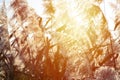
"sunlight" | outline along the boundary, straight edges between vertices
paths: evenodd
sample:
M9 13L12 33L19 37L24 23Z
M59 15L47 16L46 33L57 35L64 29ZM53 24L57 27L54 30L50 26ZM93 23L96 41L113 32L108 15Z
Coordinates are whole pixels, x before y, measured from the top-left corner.
M120 64L118 58L120 58L119 51L120 45L120 40L119 35L120 31L114 35L119 38L114 39L114 36L111 36L112 32L111 30L114 28L114 24L118 27L120 22L119 17L114 11L119 5L115 3L110 0L109 1L103 0L26 0L11 0L10 5L7 13L4 4L0 11L0 25L0 40L0 80L39 80L96 80L100 79L111 80L120 80L120 79L114 79L119 72ZM104 74L100 74L104 72ZM1 74L2 71L2 76Z
M55 10L55 12L53 22L54 23L52 27L56 29L58 31L59 28L63 30L59 32L63 32L62 33L70 36L74 39L77 40L81 39L81 44L82 44L81 46L87 45L86 46L85 48L89 46L90 45L94 44L96 39L94 39L96 34L98 37L98 32L101 33L100 30L100 26L103 22L106 23L103 18L103 21L102 18L103 16L101 10L98 8L100 7L94 6L88 2L84 1L80 1L70 0L68 1L64 0L58 1L60 0L54 0L53 3ZM40 0L35 1L33 0L28 0L29 5L34 8L37 14L42 17L45 15L44 12L44 6L42 1ZM90 41L93 39L89 39L90 38L93 37L94 37L93 40L94 41ZM63 26L66 28L61 28L61 26ZM84 38L85 40L83 43ZM88 28L92 27L91 28L91 29ZM91 9L93 8L94 10ZM83 5L84 3L84 7ZM89 34L89 38L88 37ZM72 43L71 45L73 45ZM94 33L95 32L97 33Z
M100 6L102 10L105 15L106 18L108 22L109 28L111 30L113 30L114 26L114 20L113 22L114 18L113 17L115 16L111 16L115 13L113 13L113 9L111 9L110 4L111 3L116 3L116 2L112 0L108 1L107 2L106 0L102 2ZM77 5L75 1L74 0L68 1L66 1L62 0L62 2L63 2L67 2L65 3L71 5L69 6L65 6L68 7L69 11L67 12L71 14L70 15L68 14L72 19L73 17L76 18L72 21L75 22L73 24L77 23L75 24L79 25L82 20L81 20L79 16L80 16L79 13L80 12L76 9L78 8L79 10L79 7L77 7ZM42 0L35 0L37 1L31 0L27 0L29 5L33 8L35 9L36 13L40 16L45 16L44 12L44 8ZM54 1L54 5L58 7L62 8L61 5L62 4L63 8L64 7L64 3L62 3L61 2L61 1L56 0L52 0ZM57 15L61 13L60 10L60 9L55 12L58 13L54 15L59 16ZM64 11L66 10L61 10ZM57 7L56 9L58 9ZM82 16L84 15L80 15Z
M53 16L52 22L55 24L52 24L52 28L55 29L56 33L57 34L52 35L49 33L44 33L44 36L50 39L52 39L53 35L59 41L57 42L61 41L60 42L69 52L68 56L79 53L83 53L90 48L92 48L94 45L99 44L102 42L101 38L106 38L102 35L106 35L107 31L107 26L106 20L105 20L101 10L99 7L94 5L90 3L85 1L86 0L81 1L81 0L78 1L74 0L70 0L68 1L64 0L58 1L60 0L54 0L53 3L54 9L55 7L55 12ZM28 0L29 5L34 8L37 14L44 19L43 16L45 16L44 11L44 6L42 1L41 0L37 0L36 2L33 0ZM106 32L105 34L100 30L102 29ZM101 7L103 11L103 4L102 4ZM75 52L71 52L71 48L73 51ZM101 36L99 35L100 33L101 35ZM81 45L80 46L80 47L77 46ZM84 7L83 5L84 3ZM76 50L73 50L74 49Z

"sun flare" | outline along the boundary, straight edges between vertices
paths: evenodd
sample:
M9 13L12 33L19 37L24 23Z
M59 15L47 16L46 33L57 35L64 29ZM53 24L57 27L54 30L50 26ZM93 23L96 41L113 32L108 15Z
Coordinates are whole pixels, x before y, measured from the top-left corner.
M0 9L0 80L58 80L103 80L101 79L110 80L120 80L119 74L120 66L119 46L120 40L119 36L120 30L119 32L120 18L119 13L120 13L119 9L119 5L115 5L118 1L120 5L120 3L118 0L114 0L117 2L112 2L113 0L108 0L110 1L104 0L11 0L10 3L9 8L6 8L5 0L3 0L2 6ZM118 32L113 36L112 32Z
M52 23L51 24L53 29L59 33L55 35L50 34L53 36L58 36L60 31L61 34L61 31L63 35L60 35L62 36L58 38L58 41L62 39L59 38L63 38L64 35L70 36L69 37L63 40L63 44L67 47L69 48L70 46L74 48L74 43L66 44L67 41L68 43L69 38L70 38L78 44L81 45L80 50L78 46L78 48L76 51L85 51L85 50L93 47L93 45L95 45L99 43L100 41L98 38L99 34L102 34L101 29L105 30L107 29L107 25L105 17L102 15L104 15L101 10L99 6L91 4L89 1L87 3L85 0L81 1L82 0L77 1L73 0L68 1L64 0L58 1L60 0L53 0L52 3L53 7L55 11L53 16L55 16L51 19ZM31 0L28 0L29 5L33 7L38 15L43 18L43 19L48 17L47 15L46 17L45 11L44 1L39 0L35 1ZM84 3L84 7L83 5ZM79 45L75 45L77 46Z

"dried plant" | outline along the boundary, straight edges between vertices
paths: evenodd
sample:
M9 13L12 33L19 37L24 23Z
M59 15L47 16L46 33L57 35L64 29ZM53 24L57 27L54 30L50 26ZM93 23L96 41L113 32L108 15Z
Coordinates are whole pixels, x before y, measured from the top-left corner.
M118 73L114 70L115 69L110 67L104 66L106 67L101 67L95 71L95 80L119 80L119 77Z
M116 68L116 62L115 62L119 55L115 53L114 52L114 41L108 28L107 22L104 15L98 5L97 5L93 3L98 3L102 1L103 0L98 0L96 1L92 0L86 1L88 0L74 0L66 1L64 0L58 1L57 2L53 0L45 1L41 1L45 4L43 4L45 11L44 13L47 14L47 21L42 21L45 20L42 16L38 16L35 12L28 4L26 0L13 0L10 6L10 10L13 10L12 18L8 19L8 23L11 27L12 30L8 33L10 34L6 41L9 43L8 48L10 48L9 52L7 52L13 55L4 55L1 52L0 59L2 62L3 60L8 61L5 63L10 65L9 69L11 69L11 72L7 72L10 74L5 75L5 77L9 76L8 80L12 79L13 80L64 80L71 80L75 79L84 80L100 79L105 76L106 80L107 78L106 73L111 72L110 73L110 75L112 75L110 79L117 79L113 76L116 76L116 71L110 68L110 67L114 67L115 70ZM104 69L100 66L111 66L109 67L105 67ZM105 74L101 75L97 74L104 72L105 72ZM2 44L1 46L0 44L0 49L3 48ZM1 56L5 56L4 60ZM5 70L8 67L4 66ZM74 6L70 3L73 2ZM60 6L61 4L62 2L62 6ZM116 21L120 22L118 20L118 19ZM4 77L4 75L1 76ZM2 27L1 30L3 29Z

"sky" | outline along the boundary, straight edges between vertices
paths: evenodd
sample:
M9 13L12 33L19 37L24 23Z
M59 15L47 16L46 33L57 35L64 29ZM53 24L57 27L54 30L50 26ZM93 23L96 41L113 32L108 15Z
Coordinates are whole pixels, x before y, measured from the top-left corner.
M11 0L5 0L6 1L6 5L8 8L8 5L10 1ZM0 0L0 5L1 7L2 3L3 0Z
M117 0L103 0L104 3L101 4L101 8L103 12L104 14L105 12L106 18L107 19L109 23L108 24L110 29L113 30L113 26L114 26L113 20L112 20L114 16L111 15L115 15L113 13L113 11L110 6L109 3L110 2L115 4L115 1ZM35 9L35 10L38 15L42 15L43 13L42 14L43 8L41 7L44 7L40 4L42 4L41 0L27 0L29 5ZM12 0L4 0L7 2L5 3L9 3L5 5L7 5L10 3L8 2ZM3 0L0 0L0 5L1 5ZM105 8L105 9L104 10L104 8Z
M4 1L9 2L11 0L6 0ZM0 2L1 4L3 0L0 0Z
M112 8L110 7L110 3L116 4L116 0L103 0L103 1L100 7L101 7L102 10L104 14L105 15L108 22L109 29L112 30L114 29L114 20L113 22L114 19L114 15L113 17L114 13L112 12L114 12ZM30 6L32 6L35 10L38 15L42 15L41 14L43 8L40 7L43 7L39 5L42 3L41 0L35 0L37 1L33 0L27 0ZM41 9L40 10L40 8L41 8Z
M35 9L36 13L40 16L44 14L42 13L44 9L43 8L42 2L43 4L42 0L27 0L27 1L29 5L30 6Z
M3 0L0 0L0 4L2 1Z
M115 14L113 12L115 11L110 7L110 3L116 4L116 0L103 0L103 2L102 2L101 6L100 6L105 16L106 15L106 18L108 22L109 28L110 30L113 30L114 29L114 21L113 21L114 20L114 16L113 15ZM40 5L42 3L41 0L36 0L36 1L35 0L27 0L30 6L32 6L35 10L38 15L41 15L41 13L43 8L41 8L42 6ZM41 9L40 8L41 8Z
M100 7L101 7L102 10L105 16L108 23L108 27L110 30L114 30L114 17L115 19L114 14L115 16L114 11L115 11L113 7L111 7L110 3L111 5L111 3L115 5L116 5L116 0L103 0L103 1Z

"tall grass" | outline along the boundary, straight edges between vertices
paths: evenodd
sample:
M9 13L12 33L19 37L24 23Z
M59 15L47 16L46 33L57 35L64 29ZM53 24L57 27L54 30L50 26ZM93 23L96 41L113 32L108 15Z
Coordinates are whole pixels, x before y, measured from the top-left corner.
M110 78L106 75L109 71L112 76L110 79L115 79L116 71L112 71L111 67L115 69L116 69L116 59L118 58L118 54L114 52L114 41L108 28L107 22L104 15L99 7L91 2L86 0L78 0L80 1L70 0L76 4L74 7L66 1L62 0L61 1L64 7L64 9L61 7L56 5L60 5L58 0L58 3L53 3L55 2L51 0L49 1L43 1L43 5L45 10L44 14L45 13L49 16L46 21L42 21L44 20L42 16L38 16L32 8L28 6L27 1L25 0L15 0L11 2L10 9L14 11L10 20L9 18L9 23L4 23L5 25L9 24L10 25L12 29L10 33L9 37L5 37L8 38L2 42L3 44L0 44L0 49L3 48L1 51L0 56L0 60L3 65L3 67L0 67L1 68L5 69L0 75L7 80L74 80L72 79L77 80L77 79L82 80L101 80L104 76L105 78L103 79L108 79ZM8 41L4 44L10 44L8 48L3 46L5 41ZM6 49L8 49L8 53L11 55L6 55ZM105 72L105 74L101 75L97 75L103 72ZM57 11L62 13L58 16ZM0 33L4 38L4 35L6 34ZM82 23L77 22L79 19ZM4 27L0 27L2 31ZM63 12L59 11L64 11L65 9L67 11ZM104 67L105 66L110 66L108 67ZM3 60L4 63L2 63Z

